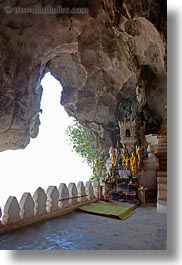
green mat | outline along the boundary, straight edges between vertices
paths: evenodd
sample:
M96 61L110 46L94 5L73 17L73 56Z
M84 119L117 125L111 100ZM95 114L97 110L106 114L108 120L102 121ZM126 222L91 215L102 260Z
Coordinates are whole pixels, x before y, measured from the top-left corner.
M86 212L93 213L110 217L116 217L122 220L127 218L128 217L135 212L132 209L128 208L124 208L119 206L107 205L99 203L89 203L91 204L84 205L77 208L79 209Z

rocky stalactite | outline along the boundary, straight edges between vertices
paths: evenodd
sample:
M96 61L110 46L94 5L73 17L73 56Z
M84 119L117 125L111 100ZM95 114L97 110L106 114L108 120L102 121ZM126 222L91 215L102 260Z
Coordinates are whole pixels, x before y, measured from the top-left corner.
M52 1L52 6L46 1L28 1L28 5L21 1L0 1L0 8L0 92L0 150L25 148L31 137L36 137L39 130L39 115L42 90L40 82L45 73L50 71L54 77L60 81L63 87L61 102L68 114L73 116L93 132L98 148L105 154L109 146L113 143L112 136L117 127L117 118L116 114L118 99L122 102L131 102L140 78L146 91L146 98L145 111L140 115L145 119L148 114L157 120L157 126L154 131L166 131L166 67L165 63L166 45L166 13L162 11L166 1L133 1L100 0L76 1ZM52 14L36 12L37 8L42 11L46 7L50 9L56 8ZM73 8L83 8L89 12L72 13ZM67 14L60 13L58 8L70 8Z

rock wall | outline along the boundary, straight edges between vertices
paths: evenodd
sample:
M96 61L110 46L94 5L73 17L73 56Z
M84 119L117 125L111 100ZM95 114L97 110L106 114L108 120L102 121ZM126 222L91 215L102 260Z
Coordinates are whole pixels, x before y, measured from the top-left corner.
M119 97L124 97L130 99L135 90L139 77L145 86L147 98L147 105L154 116L160 117L161 122L158 131L166 132L166 21L166 12L162 12L165 8L165 1L148 0L144 1L118 1L114 0L104 1L99 0L89 1L52 1L51 5L46 1L21 1L0 1L0 98L0 150L25 148L32 138L37 136L40 124L39 117L40 105L42 93L41 80L45 73L50 71L54 77L60 81L63 87L61 102L68 114L74 117L91 130L94 136L98 151L105 153L113 142L114 125L118 122L115 115ZM63 8L69 7L74 8L87 7L89 12L62 14L56 8L60 8L60 2ZM57 10L49 15L48 11L36 13L37 8L41 9L46 8Z

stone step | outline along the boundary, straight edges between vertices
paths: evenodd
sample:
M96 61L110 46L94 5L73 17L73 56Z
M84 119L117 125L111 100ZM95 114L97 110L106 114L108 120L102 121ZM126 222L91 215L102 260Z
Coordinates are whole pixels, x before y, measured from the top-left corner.
M162 200L158 200L157 203L157 211L162 214L167 214L167 201Z
M167 155L161 154L163 155L157 154L156 153L157 158L162 161L167 161Z
M166 153L163 149L162 152L160 152L156 153L157 157L163 157L167 158L167 151Z
M158 144L158 151L160 151L162 152L164 149L166 153L167 149L167 146L159 146Z
M158 150L162 153L162 152L167 153L167 146L158 146ZM164 151L163 152L163 150L164 150Z
M158 183L158 191L167 191L167 183Z
M158 147L155 149L152 150L157 153L158 155L158 153L162 153L167 154L167 148L158 148Z
M167 166L167 161L165 160L159 160L159 164L160 168L162 166Z
M158 159L161 160L166 160L167 162L167 155L163 155L157 154Z
M167 178L165 177L157 177L157 181L158 185L160 183L167 183Z
M156 155L161 154L167 154L167 148L161 148L161 149L157 146L153 147L152 145L152 150Z
M161 167L162 166L166 166L167 168L167 160L160 160L159 158L159 166ZM168 171L166 170L159 170L162 171Z
M163 143L164 142L168 143L167 142L167 137L163 137L165 138L158 138L158 141Z
M161 205L167 206L167 201L165 200L158 200L158 203L163 204Z
M163 164L167 165L167 160L165 159L159 159L159 165L165 165ZM160 171L162 171L161 169Z
M158 145L167 145L167 140L158 140Z
M160 161L159 166L160 167L167 167L167 162L165 161ZM160 171L168 171L166 170L161 170L160 168Z
M158 150L160 149L156 150L156 155L162 156L166 156L167 158L167 150L162 149Z
M160 170L167 171L167 166L162 166L161 165Z
M167 141L167 137L165 136L161 137L158 137L159 141Z
M160 169L158 170L163 171L167 171L167 164L165 163L160 163L159 166ZM161 169L164 168L166 169Z
M155 142L157 146L167 146L167 141L160 141L154 140L156 141L152 141ZM155 146L155 145L154 144L154 146Z
M159 161L159 167L167 167L167 162L165 161ZM168 171L166 170L161 170L160 168L160 171Z
M157 173L157 177L167 177L167 171L158 171Z
M158 148L157 153L163 155L161 154L167 155L167 149L162 148L164 149L159 149Z
M159 170L162 171L167 171L167 164L160 164L159 166Z
M160 159L166 159L167 161L167 154L157 154L157 157Z
M157 199L160 200L167 201L167 191L158 191L157 195Z
M159 162L160 164L164 164L164 162L167 166L167 159L164 158L160 159L159 157Z

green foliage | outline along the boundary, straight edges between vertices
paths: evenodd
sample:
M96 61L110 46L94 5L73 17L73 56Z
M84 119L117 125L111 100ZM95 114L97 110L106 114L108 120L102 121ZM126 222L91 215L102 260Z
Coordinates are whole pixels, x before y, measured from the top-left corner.
M84 160L86 160L89 166L91 167L93 166L93 162L95 158L96 154L96 151L94 145L93 139L88 129L82 126L78 121L74 121L74 123L70 126L67 128L66 132L69 137L72 144L72 146L76 153L80 154Z
M91 181L95 180L99 180L100 178L100 176L95 172L94 172L91 177L90 179Z
M69 137L72 146L76 153L80 154L85 161L87 161L88 164L91 168L93 172L93 175L91 176L91 180L98 179L99 179L103 169L105 166L105 159L97 154L96 148L95 147L93 138L89 130L85 127L81 125L78 121L74 121L72 125L67 128L66 132Z

